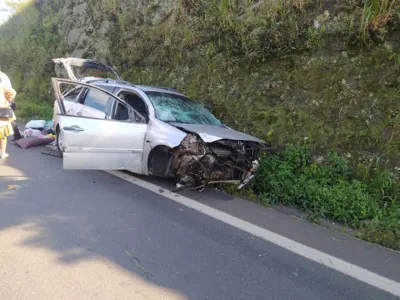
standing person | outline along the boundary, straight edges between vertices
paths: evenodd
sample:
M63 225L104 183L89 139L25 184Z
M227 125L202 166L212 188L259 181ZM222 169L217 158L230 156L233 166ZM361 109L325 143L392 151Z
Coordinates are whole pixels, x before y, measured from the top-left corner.
M0 83L2 83L4 84L6 88L11 89L13 90L11 82L9 78L5 73L1 72L1 67L0 69ZM14 133L14 141L16 141L22 138L21 134L18 128L16 120L15 120L11 123ZM13 110L14 112L16 107L14 99L10 105L10 106ZM15 111L14 113L15 116Z
M14 134L13 129L11 122L15 120L15 116L13 113L13 118L6 120L0 120L0 159L5 159L10 155L6 152L7 142L7 137ZM10 103L15 99L16 91L5 84L0 82L0 108L10 108Z

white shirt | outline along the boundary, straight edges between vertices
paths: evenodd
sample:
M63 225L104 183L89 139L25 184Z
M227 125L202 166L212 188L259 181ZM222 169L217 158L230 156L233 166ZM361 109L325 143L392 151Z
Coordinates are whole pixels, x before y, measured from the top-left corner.
M11 82L9 78L5 73L1 72L0 71L0 76L2 84L4 84L4 86L11 89L12 87L12 86Z

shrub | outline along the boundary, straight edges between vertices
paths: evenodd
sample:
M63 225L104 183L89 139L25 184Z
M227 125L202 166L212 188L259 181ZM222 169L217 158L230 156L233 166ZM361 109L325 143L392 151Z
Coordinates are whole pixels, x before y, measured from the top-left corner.
M336 152L329 152L326 162L320 163L314 161L308 146L295 146L291 145L281 154L263 156L261 163L261 168L257 174L252 186L255 193L262 195L261 199L265 204L269 203L291 205L311 214L315 217L331 219L358 229L363 229L360 234L369 240L377 240L382 243L380 235L371 232L385 232L385 235L391 237L387 243L393 246L395 240L400 238L400 204L397 197L399 193L399 181L394 174L387 172L378 172L362 182L353 171L348 161ZM365 228L369 228L370 234L366 234Z

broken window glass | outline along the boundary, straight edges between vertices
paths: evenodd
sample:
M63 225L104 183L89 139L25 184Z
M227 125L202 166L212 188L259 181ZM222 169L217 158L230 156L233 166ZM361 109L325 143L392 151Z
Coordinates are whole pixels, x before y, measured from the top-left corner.
M186 97L169 93L155 92L146 92L147 95L153 104L158 119L165 122L173 122L191 124L202 124L220 126L221 124L215 116L199 103Z

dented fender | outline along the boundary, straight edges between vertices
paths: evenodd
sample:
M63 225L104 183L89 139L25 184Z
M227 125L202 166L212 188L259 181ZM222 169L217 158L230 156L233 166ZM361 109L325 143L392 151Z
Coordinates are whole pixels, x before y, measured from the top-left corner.
M180 145L183 140L188 134L177 128L154 118L152 118L149 125L146 142L150 144L151 148L153 148L160 145L164 145L170 148L174 148Z
M143 166L142 168L145 175L149 174L148 166L148 162L151 151L155 148L159 146L163 146L167 147L171 149L178 147L182 142L187 135L188 134L173 126L167 124L154 118L151 118L149 123L148 130L146 134L143 156Z

